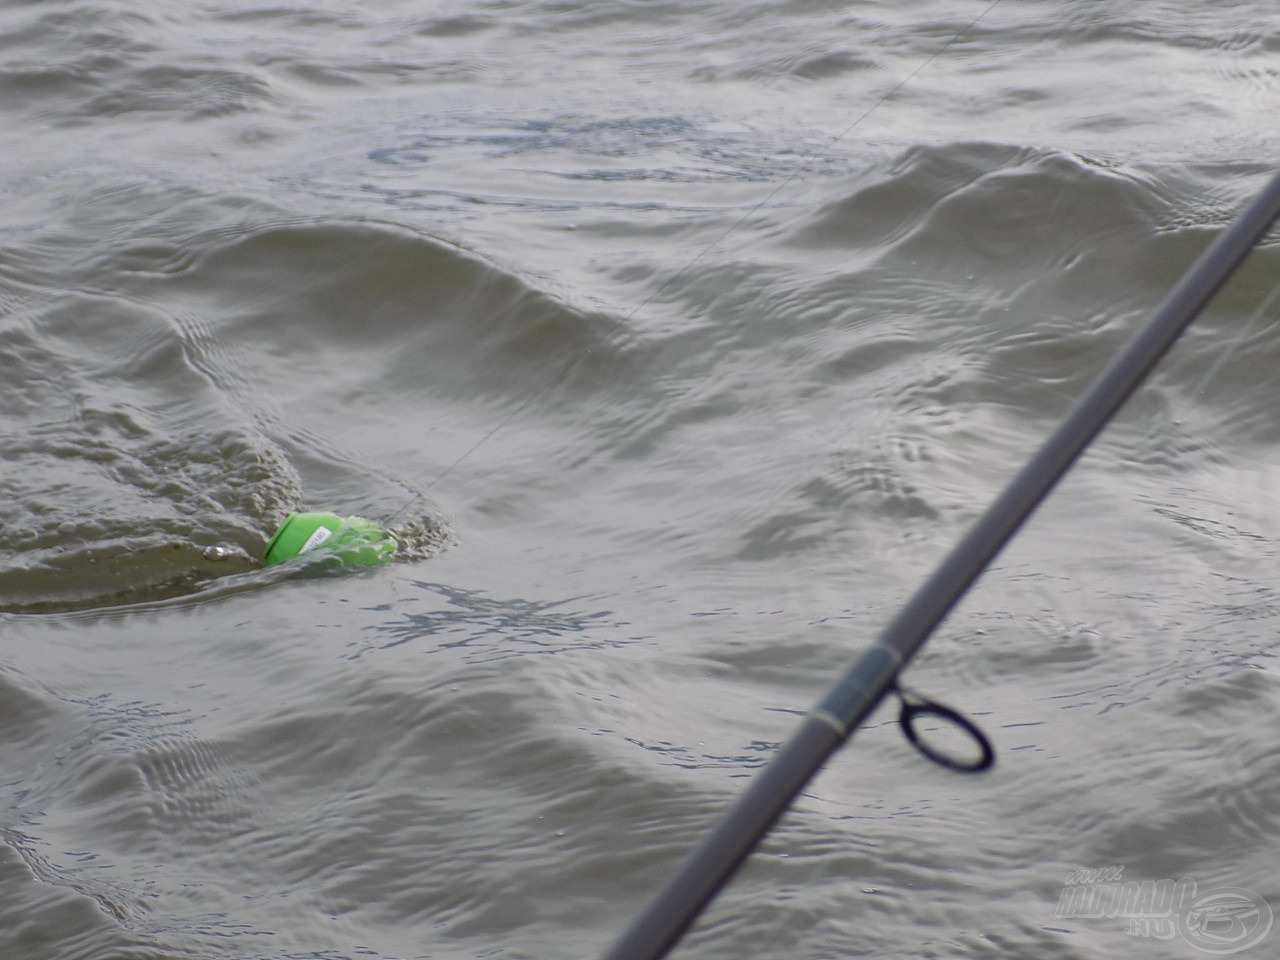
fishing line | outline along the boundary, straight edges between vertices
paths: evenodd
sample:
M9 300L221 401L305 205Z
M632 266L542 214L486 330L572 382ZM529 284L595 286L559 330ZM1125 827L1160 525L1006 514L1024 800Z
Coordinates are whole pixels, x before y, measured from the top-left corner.
M919 748L910 726L912 709L919 709L970 734L980 749L978 760L953 763L948 755L942 765L977 773L993 761L985 736L956 712L924 701L921 709L912 707L912 695L902 690L897 677L927 640L1201 311L1229 279L1280 214L1280 176L1278 172L1233 223L1208 246L1185 272L1147 321L1092 383L1056 428L890 622L875 642L858 655L726 814L606 956L606 960L658 960L670 950L829 759L889 694L902 700L904 733Z
M1222 349L1209 369L1192 390L1191 396L1196 397L1202 394L1223 368L1238 352L1242 345L1251 337L1262 318L1270 314L1280 298L1280 277L1271 286L1267 295L1258 307L1252 313L1243 330Z
M654 290L622 317L621 325L630 328L635 316L687 273L797 179L808 172L860 124L898 93L927 67L959 41L1003 0L993 0L985 8L843 129L828 140L814 153L809 154L800 167L785 178L682 266L669 276ZM587 348L549 377L524 400L511 410L402 505L387 521L388 526L484 445L535 401L561 382L591 354L591 348Z

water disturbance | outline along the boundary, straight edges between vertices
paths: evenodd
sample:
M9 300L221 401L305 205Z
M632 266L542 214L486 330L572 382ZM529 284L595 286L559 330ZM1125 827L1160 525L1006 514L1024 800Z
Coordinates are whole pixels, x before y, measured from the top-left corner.
M69 0L0 10L0 819L0 956L39 960L318 960L600 956L854 654L869 643L1181 274L1276 170L1277 48L1271 4L991 2L616 4L527 2L160 6ZM1279 244L1265 241L910 668L909 683L978 719L1001 758L993 772L968 779L931 766L904 745L886 708L822 774L676 952L681 957L1199 957L1205 945L1122 916L1061 916L1062 891L1088 876L1249 890L1279 910L1280 755L1271 736L1280 713L1276 390ZM390 525L404 546L392 563L338 574L261 566L262 549L285 516L314 509ZM1240 956L1274 953L1277 931Z

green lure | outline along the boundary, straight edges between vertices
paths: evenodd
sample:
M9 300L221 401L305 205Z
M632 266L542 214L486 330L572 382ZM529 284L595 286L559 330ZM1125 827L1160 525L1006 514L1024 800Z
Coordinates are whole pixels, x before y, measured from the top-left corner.
M317 556L333 557L347 564L374 565L386 562L394 556L398 545L392 535L368 520L355 516L341 517L329 511L290 514L273 535L264 552L266 565L274 565L315 551Z

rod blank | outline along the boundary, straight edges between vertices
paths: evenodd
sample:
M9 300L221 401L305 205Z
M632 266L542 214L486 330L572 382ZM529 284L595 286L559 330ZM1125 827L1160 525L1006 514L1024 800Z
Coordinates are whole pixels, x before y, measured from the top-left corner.
M897 675L1118 410L1245 259L1280 214L1280 177L1277 173L1237 219L1194 262L1131 341L1102 372L1051 435L886 627L878 642L854 659L833 687L686 862L665 889L639 917L606 956L604 960L658 960L668 952L825 763L896 684Z

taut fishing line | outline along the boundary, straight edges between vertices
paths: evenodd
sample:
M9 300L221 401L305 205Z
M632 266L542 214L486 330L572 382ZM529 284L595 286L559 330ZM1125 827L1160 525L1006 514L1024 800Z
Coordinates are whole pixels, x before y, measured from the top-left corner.
M827 761L888 695L899 700L898 721L907 740L927 758L946 768L967 773L983 772L994 764L994 749L985 734L963 714L902 687L899 675L970 588L1244 260L1280 214L1280 175L1276 175L1238 218L1187 269L1150 318L1100 374L1057 427L889 623L877 640L852 660L834 684L689 857L672 878L609 951L604 960L660 960L675 945ZM715 249L993 10L1001 0L993 0L981 12L670 276L622 318L623 326ZM391 519L396 519L587 358L590 347L562 365L399 508ZM1242 331L1215 361L1200 386L1212 379L1280 296L1279 282ZM924 720L967 737L973 755L963 755L932 745L919 725Z
M804 163L758 201L629 311L620 322L628 328L636 315L694 267L767 204L813 167L815 163L827 156L834 146L848 136L854 129L894 96L927 67L959 41L1002 1L994 0L979 14L962 27L870 106L807 158ZM563 380L591 354L588 347L552 374L524 400L515 407L421 488L388 519L388 526L436 485L476 452L536 400Z
M1100 374L1057 427L881 633L879 639L856 657L791 737L757 775L714 830L708 834L662 892L638 918L606 956L606 960L658 960L670 950L826 762L889 694L901 701L900 722L908 739L929 758L953 769L976 773L989 767L995 756L983 733L961 715L902 690L897 677L978 578L1235 271L1280 215L1280 174L1275 174L1239 217L1198 256L1148 320ZM980 750L973 761L938 753L921 742L911 724L924 714L965 731Z
M1280 278L1276 279L1266 296L1252 313L1240 332L1225 345L1204 375L1190 392L1193 397L1202 394L1216 378L1222 369L1238 352L1241 347L1253 334L1263 319L1271 314L1280 296Z

